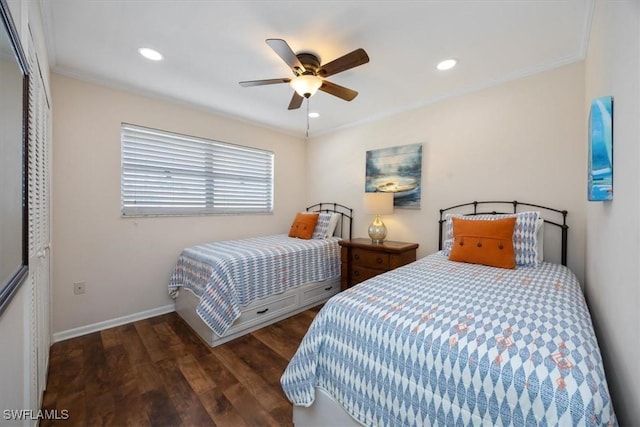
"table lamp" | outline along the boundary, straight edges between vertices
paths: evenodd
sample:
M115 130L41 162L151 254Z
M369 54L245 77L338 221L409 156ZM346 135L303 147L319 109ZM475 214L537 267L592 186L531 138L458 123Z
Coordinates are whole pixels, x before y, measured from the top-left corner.
M393 208L394 198L393 193L376 192L364 193L364 211L368 214L372 214L376 215L375 218L368 229L369 236L374 244L382 244L387 234L387 229L380 217L380 215L384 215L393 213Z

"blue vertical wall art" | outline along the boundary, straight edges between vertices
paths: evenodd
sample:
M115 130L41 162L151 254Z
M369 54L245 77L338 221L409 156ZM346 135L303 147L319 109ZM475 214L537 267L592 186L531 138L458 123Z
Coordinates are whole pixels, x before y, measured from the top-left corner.
M589 157L588 180L588 201L607 201L613 199L613 98L609 96L593 99L591 106L589 118Z

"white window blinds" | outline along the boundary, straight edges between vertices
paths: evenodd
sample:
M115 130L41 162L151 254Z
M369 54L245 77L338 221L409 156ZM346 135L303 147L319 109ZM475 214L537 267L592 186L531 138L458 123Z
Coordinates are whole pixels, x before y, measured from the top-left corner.
M272 152L126 124L121 124L122 157L121 206L123 216L222 214L243 213L270 213L273 209L273 170L274 156Z

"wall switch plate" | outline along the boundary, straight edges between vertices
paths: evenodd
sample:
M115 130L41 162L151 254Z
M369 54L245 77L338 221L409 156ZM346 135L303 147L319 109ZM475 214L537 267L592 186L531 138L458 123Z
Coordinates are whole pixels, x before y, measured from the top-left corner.
M81 282L74 282L73 285L73 290L75 295L84 294L85 292L85 282L83 281Z

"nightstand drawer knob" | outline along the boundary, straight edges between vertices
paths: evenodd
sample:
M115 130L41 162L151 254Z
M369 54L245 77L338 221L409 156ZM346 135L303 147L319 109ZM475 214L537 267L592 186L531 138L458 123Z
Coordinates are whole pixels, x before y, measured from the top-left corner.
M361 257L357 254L354 254L354 258L355 260L359 260L360 258Z
M360 275L360 272L356 270L356 271L353 272L353 275L357 277L358 276Z
M383 263L383 259L378 257L376 260L377 263L379 264Z

